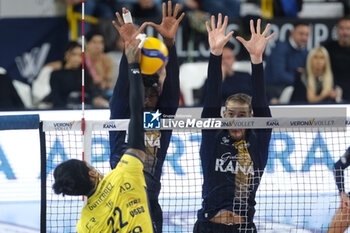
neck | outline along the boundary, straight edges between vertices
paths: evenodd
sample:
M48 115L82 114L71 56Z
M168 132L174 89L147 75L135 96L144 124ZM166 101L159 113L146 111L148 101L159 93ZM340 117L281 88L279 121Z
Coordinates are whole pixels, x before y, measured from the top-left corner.
M350 47L350 41L346 40L339 40L338 42L341 47Z

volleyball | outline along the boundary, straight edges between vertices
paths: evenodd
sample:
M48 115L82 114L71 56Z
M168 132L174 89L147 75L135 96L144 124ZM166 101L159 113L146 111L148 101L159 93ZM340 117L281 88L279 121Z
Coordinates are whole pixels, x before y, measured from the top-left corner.
M168 50L165 44L160 40L156 38L152 37L148 37L143 46L141 50L141 61L140 65L141 69L141 73L147 75L151 75L157 72L165 63L168 59Z

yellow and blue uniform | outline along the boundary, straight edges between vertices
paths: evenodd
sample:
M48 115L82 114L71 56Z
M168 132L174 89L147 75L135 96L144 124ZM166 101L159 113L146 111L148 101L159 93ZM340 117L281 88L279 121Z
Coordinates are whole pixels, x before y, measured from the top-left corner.
M83 208L80 219L77 225L77 229L78 233L84 232L105 233L112 233L116 232L121 233L131 233L142 232L153 233L153 228L150 213L145 181L143 173L143 162L134 154L126 152L121 159L116 168L109 173L98 185L97 190L87 199L87 205Z

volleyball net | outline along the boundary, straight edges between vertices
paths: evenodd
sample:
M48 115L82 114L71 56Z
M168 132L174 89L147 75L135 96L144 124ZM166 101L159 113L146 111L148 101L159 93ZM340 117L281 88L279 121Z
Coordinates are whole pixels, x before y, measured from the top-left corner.
M173 130L172 136L163 167L161 179L162 186L159 201L163 211L163 232L192 232L194 224L197 219L197 212L202 206L202 195L203 173L201 166L199 151L202 137L202 129L221 130L238 128L253 129L271 128L272 132L269 148L269 154L267 164L256 195L256 211L254 219L258 232L326 232L333 216L340 204L340 200L333 173L333 165L345 152L350 145L349 119L341 118L312 118L258 118L214 119L184 119L160 120L159 130ZM127 130L128 120L116 120L114 121L86 121L86 129L83 138L80 129L81 121L44 121L41 134L42 152L42 161L45 165L46 176L42 181L42 206L46 210L45 216L46 232L76 232L76 227L84 202L82 197L75 197L55 195L52 190L54 168L63 161L74 158L81 159L83 148L85 152L85 159L104 174L110 172L109 158L110 154L109 141L109 130L116 130L122 131ZM233 165L234 158L229 156L224 158L224 163L219 163L218 171L233 172L240 167ZM350 183L345 169L345 188Z

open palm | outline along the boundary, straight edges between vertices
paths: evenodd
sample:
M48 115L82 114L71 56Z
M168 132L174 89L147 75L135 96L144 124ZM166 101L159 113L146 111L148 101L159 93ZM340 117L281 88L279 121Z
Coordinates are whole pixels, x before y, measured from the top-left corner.
M261 31L261 20L259 19L258 18L256 30L255 32L254 24L253 20L250 20L250 25L251 37L249 41L247 41L241 37L237 35L236 39L240 41L242 43L249 53L253 63L261 63L262 61L262 56L265 49L267 43L274 35L274 33L266 37L266 35L270 27L270 24L268 24L262 34Z
M178 28L179 23L180 23L185 15L183 12L177 20L176 18L181 8L180 4L176 4L173 12L172 8L172 4L171 1L168 1L168 4L166 8L166 3L163 3L162 8L163 6L163 15L161 24L159 25L152 22L149 22L149 26L150 25L156 29L162 36L164 38L170 39L174 39Z
M228 21L228 17L226 15L222 24L222 16L221 12L218 16L218 21L216 26L215 23L215 17L211 15L211 26L210 28L209 23L207 20L206 25L206 26L208 34L208 38L211 51L212 54L217 55L217 56L222 54L223 48L226 44L233 34L233 31L226 35L226 30Z
M112 22L114 26L117 30L124 41L125 43L126 48L131 42L138 34L142 32L147 25L147 23L143 23L139 29L136 28L134 24L130 23L124 23L124 21L118 12L116 12L116 16L118 20L118 23L117 22L113 20ZM125 14L130 12L125 8L123 8L123 13ZM119 22L120 26L118 25Z

